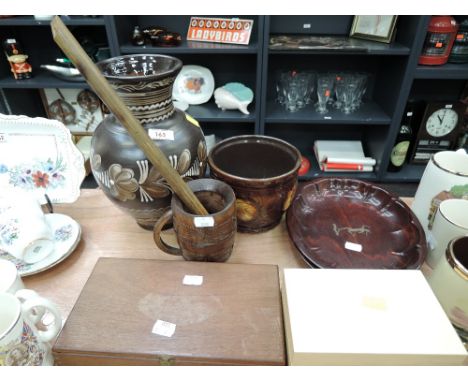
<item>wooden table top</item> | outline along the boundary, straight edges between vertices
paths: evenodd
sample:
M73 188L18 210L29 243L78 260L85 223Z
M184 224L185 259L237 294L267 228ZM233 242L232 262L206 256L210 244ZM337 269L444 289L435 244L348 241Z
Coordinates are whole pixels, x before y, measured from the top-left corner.
M83 287L91 273L99 257L137 258L144 259L173 260L182 260L181 257L166 254L157 248L153 240L152 232L145 230L137 225L133 218L121 211L107 199L102 191L98 189L89 190L81 190L81 196L74 204L55 205L55 212L65 214L73 218L81 225L82 231L81 241L73 253L64 261L50 269L35 275L29 276L23 278L25 286L36 291L41 295L53 301L59 309L64 319L68 317ZM280 224L272 230L258 234L237 233L233 253L227 262L234 263L257 264L277 264L280 269L287 268L307 268L308 266L302 259L301 255L290 240L287 231L284 217ZM170 242L175 239L173 232L169 230L164 239ZM405 202L410 203L411 199L403 198Z

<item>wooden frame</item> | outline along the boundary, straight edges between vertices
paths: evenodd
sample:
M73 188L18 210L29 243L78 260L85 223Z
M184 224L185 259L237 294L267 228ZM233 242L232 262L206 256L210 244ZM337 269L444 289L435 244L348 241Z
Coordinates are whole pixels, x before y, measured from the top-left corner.
M105 116L103 112L103 105L101 100L96 96L97 109L92 112L83 108L77 100L79 94L87 89L73 89L65 88L61 89L51 88L40 89L41 97L48 119L56 119L62 122L71 132L73 136L83 136L92 135L95 129ZM65 122L54 116L50 109L51 104L60 100L63 103L67 104L74 109L75 118L73 122Z
M393 39L396 23L398 16L394 15L361 15L363 16L356 15L354 18L350 33L350 37L354 37L369 40L387 43L390 43Z

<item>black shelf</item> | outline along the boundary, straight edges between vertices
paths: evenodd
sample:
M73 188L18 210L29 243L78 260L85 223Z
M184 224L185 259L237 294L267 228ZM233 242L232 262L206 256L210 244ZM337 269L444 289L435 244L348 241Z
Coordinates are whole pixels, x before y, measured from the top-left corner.
M9 89L24 89L47 88L89 88L89 85L85 82L78 82L64 81L55 77L51 74L38 69L33 72L34 76L30 79L22 80L15 80L12 75L9 77L5 77L0 79L0 88Z
M368 41L360 41L359 46L363 48L354 50L350 49L347 50L333 49L269 49L269 54L282 54L299 55L303 54L314 55L381 55L402 56L406 56L410 54L410 49L402 44L396 43L387 44Z
M147 53L158 54L257 54L258 50L258 45L255 41L246 46L244 45L235 45L189 41L183 40L180 46L174 47L154 47L150 45L140 46L136 46L128 44L123 45L119 48L122 54L143 54Z
M0 19L0 26L50 26L50 20L35 20L33 16L21 16L19 17L14 17L10 18ZM67 25L72 26L105 26L105 21L103 17L98 17L94 18L90 17L61 17L62 21Z
M414 78L419 79L468 79L468 64L452 64L448 63L441 66L425 66L419 65L416 69Z
M358 110L350 114L346 114L329 106L329 113L325 114L320 114L316 112L313 105L309 105L295 112L289 112L281 105L278 102L269 100L267 103L265 122L270 123L284 123L307 124L348 124L383 125L387 125L391 123L391 118L381 109L379 105L372 101L365 101Z
M376 172L327 172L321 171L316 159L315 156L309 155L307 157L311 163L311 167L309 171L304 175L299 177L299 181L305 181L315 179L321 177L343 177L352 178L371 181L376 181L378 178Z
M165 54L178 57L187 63L209 67L218 84L234 81L242 82L254 91L256 103L249 106L250 115L245 115L237 110L221 111L212 99L206 104L191 107L186 111L200 122L205 131L218 134L223 138L247 133L268 134L287 140L304 152L309 152L311 143L316 139L360 139L366 151L377 159L379 164L373 172L322 172L314 158L310 158L313 168L300 180L307 180L319 177L347 177L391 183L418 183L426 166L407 164L400 172L392 173L386 171L390 154L400 127L400 123L408 98L457 100L468 79L468 64L449 64L434 67L418 65L418 59L426 37L430 16L407 15L399 16L394 42L390 44L351 38L359 50L278 50L269 48L270 37L279 34L306 34L318 36L348 36L354 16L288 15L263 16L259 15L247 16L255 20L250 45L242 45L189 41L184 40L179 47L132 46L130 37L135 25L162 25L174 31L183 32L187 27L191 16L143 15L126 16L61 16L67 26L81 26L72 29L78 34L85 34L110 48L112 56L131 54ZM292 114L274 100L275 89L272 75L276 70L290 67L302 70L333 71L365 71L371 74L367 99L359 110L347 115L333 108L325 115L318 114L313 104ZM49 62L57 57L58 47L52 42L50 34L50 21L37 21L31 15L0 19L1 29L21 41L30 57L34 77L28 80L14 81L7 60L0 61L0 85L9 104L15 106L14 113L33 116L46 114L37 90L45 88L88 88L87 82L70 82L64 81L39 68L41 64Z
M202 122L237 122L254 123L256 116L255 104L249 105L248 109L250 113L249 115L246 115L237 110L227 110L223 111L217 107L213 100L205 104L199 105L192 105L185 111L199 121Z
M386 172L382 180L382 181L393 182L419 182L426 167L426 164L418 164L420 165L412 164L407 164L398 172Z

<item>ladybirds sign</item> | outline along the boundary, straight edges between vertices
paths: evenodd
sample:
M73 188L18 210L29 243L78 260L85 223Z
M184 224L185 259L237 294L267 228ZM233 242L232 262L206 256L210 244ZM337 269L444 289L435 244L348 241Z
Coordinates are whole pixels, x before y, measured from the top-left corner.
M191 17L187 38L188 41L199 41L220 43L248 45L253 25L253 20L237 19L211 18L199 17Z

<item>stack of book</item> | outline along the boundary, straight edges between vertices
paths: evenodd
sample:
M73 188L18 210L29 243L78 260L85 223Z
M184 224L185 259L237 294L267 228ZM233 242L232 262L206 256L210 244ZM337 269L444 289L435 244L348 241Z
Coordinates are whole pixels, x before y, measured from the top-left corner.
M316 140L314 143L314 151L316 158L321 170L327 172L337 171L342 172L354 172L359 171L368 172L372 172L376 163L375 159L371 157L365 157L361 141L325 140Z

